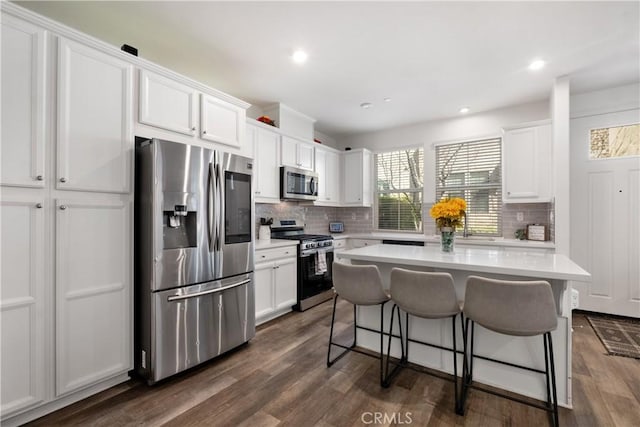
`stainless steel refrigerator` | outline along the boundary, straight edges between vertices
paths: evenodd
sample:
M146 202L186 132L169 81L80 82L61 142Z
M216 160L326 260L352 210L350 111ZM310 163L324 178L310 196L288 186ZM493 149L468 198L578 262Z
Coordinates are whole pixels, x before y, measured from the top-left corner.
M253 272L253 247L254 225L251 159L218 151L166 141L154 139L136 143L135 223L136 285L135 317L136 321L136 353L134 359L137 372L151 384L217 356L250 340L255 334L255 312Z

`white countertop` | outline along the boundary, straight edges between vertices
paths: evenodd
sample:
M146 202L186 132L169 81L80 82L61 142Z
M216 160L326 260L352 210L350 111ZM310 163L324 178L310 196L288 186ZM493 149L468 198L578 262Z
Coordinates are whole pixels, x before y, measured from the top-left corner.
M490 238L476 237L464 238L457 236L455 239L456 246L460 245L471 246L492 246L513 247L551 249L555 249L555 243L550 241L536 241L512 239L507 239L500 237ZM372 233L352 233L332 234L334 239L356 238L357 239L393 240L414 241L423 241L426 243L440 243L440 236L436 235L413 234L405 233L396 233L374 232Z
M266 240L256 239L254 245L255 250L269 249L281 247L293 246L295 247L299 242L295 240L279 239L274 239Z
M339 257L353 260L375 262L403 265L411 265L432 267L455 270L471 271L481 273L505 274L546 279L572 280L587 282L591 280L591 275L564 255L528 251L506 251L478 248L465 248L457 247L453 253L445 253L437 246L374 245L355 249L336 251Z

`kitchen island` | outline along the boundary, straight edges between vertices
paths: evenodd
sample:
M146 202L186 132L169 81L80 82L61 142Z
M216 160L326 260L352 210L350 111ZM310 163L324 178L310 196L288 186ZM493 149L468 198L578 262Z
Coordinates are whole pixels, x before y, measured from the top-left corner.
M379 267L384 285L388 288L391 269L397 267L423 271L442 271L451 273L454 279L457 295L461 302L464 298L466 279L470 274L506 280L546 280L551 284L557 308L558 326L553 335L557 379L558 405L571 408L571 281L590 281L591 275L563 255L526 251L506 251L476 248L458 248L452 253L442 253L439 247L392 245L375 245L337 252L335 258L357 264L374 264ZM540 369L544 369L543 337L512 337L488 331L477 325L474 354L493 359ZM474 380L489 385L543 400L547 399L544 375L477 358L474 361ZM409 336L415 339L451 348L451 324L449 320L427 320L413 317L411 321ZM412 343L409 356L409 362L453 374L453 361L449 352ZM359 307L357 313L359 325L377 329L380 321L378 307ZM375 351L379 348L379 335L370 331L358 329L357 341L359 346ZM392 342L392 355L396 357L400 355L399 339L394 338ZM462 332L457 329L458 348L462 348ZM385 319L390 319L391 304L386 304ZM463 362L460 354L459 363Z

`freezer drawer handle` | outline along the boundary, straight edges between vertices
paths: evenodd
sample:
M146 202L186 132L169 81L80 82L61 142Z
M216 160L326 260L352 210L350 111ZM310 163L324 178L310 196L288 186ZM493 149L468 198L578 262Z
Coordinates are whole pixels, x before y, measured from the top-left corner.
M251 279L246 279L246 280L230 285L223 287L195 293L186 295L177 295L169 296L168 299L169 302L186 299L203 296L206 295L223 291L237 287L251 282Z

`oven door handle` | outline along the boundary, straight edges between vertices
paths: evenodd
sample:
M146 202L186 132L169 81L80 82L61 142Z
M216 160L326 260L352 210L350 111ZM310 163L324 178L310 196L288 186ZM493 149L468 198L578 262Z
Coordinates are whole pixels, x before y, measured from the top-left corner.
M169 302L193 298L220 292L244 285L251 282L251 279L247 279L236 283L222 287L200 292L184 295L177 295L169 296L168 299Z
M316 254L317 252L318 254L318 249L314 249L316 248L306 251L301 251L300 256L301 258L305 258ZM326 253L330 253L334 252L334 248L333 247L325 249Z

